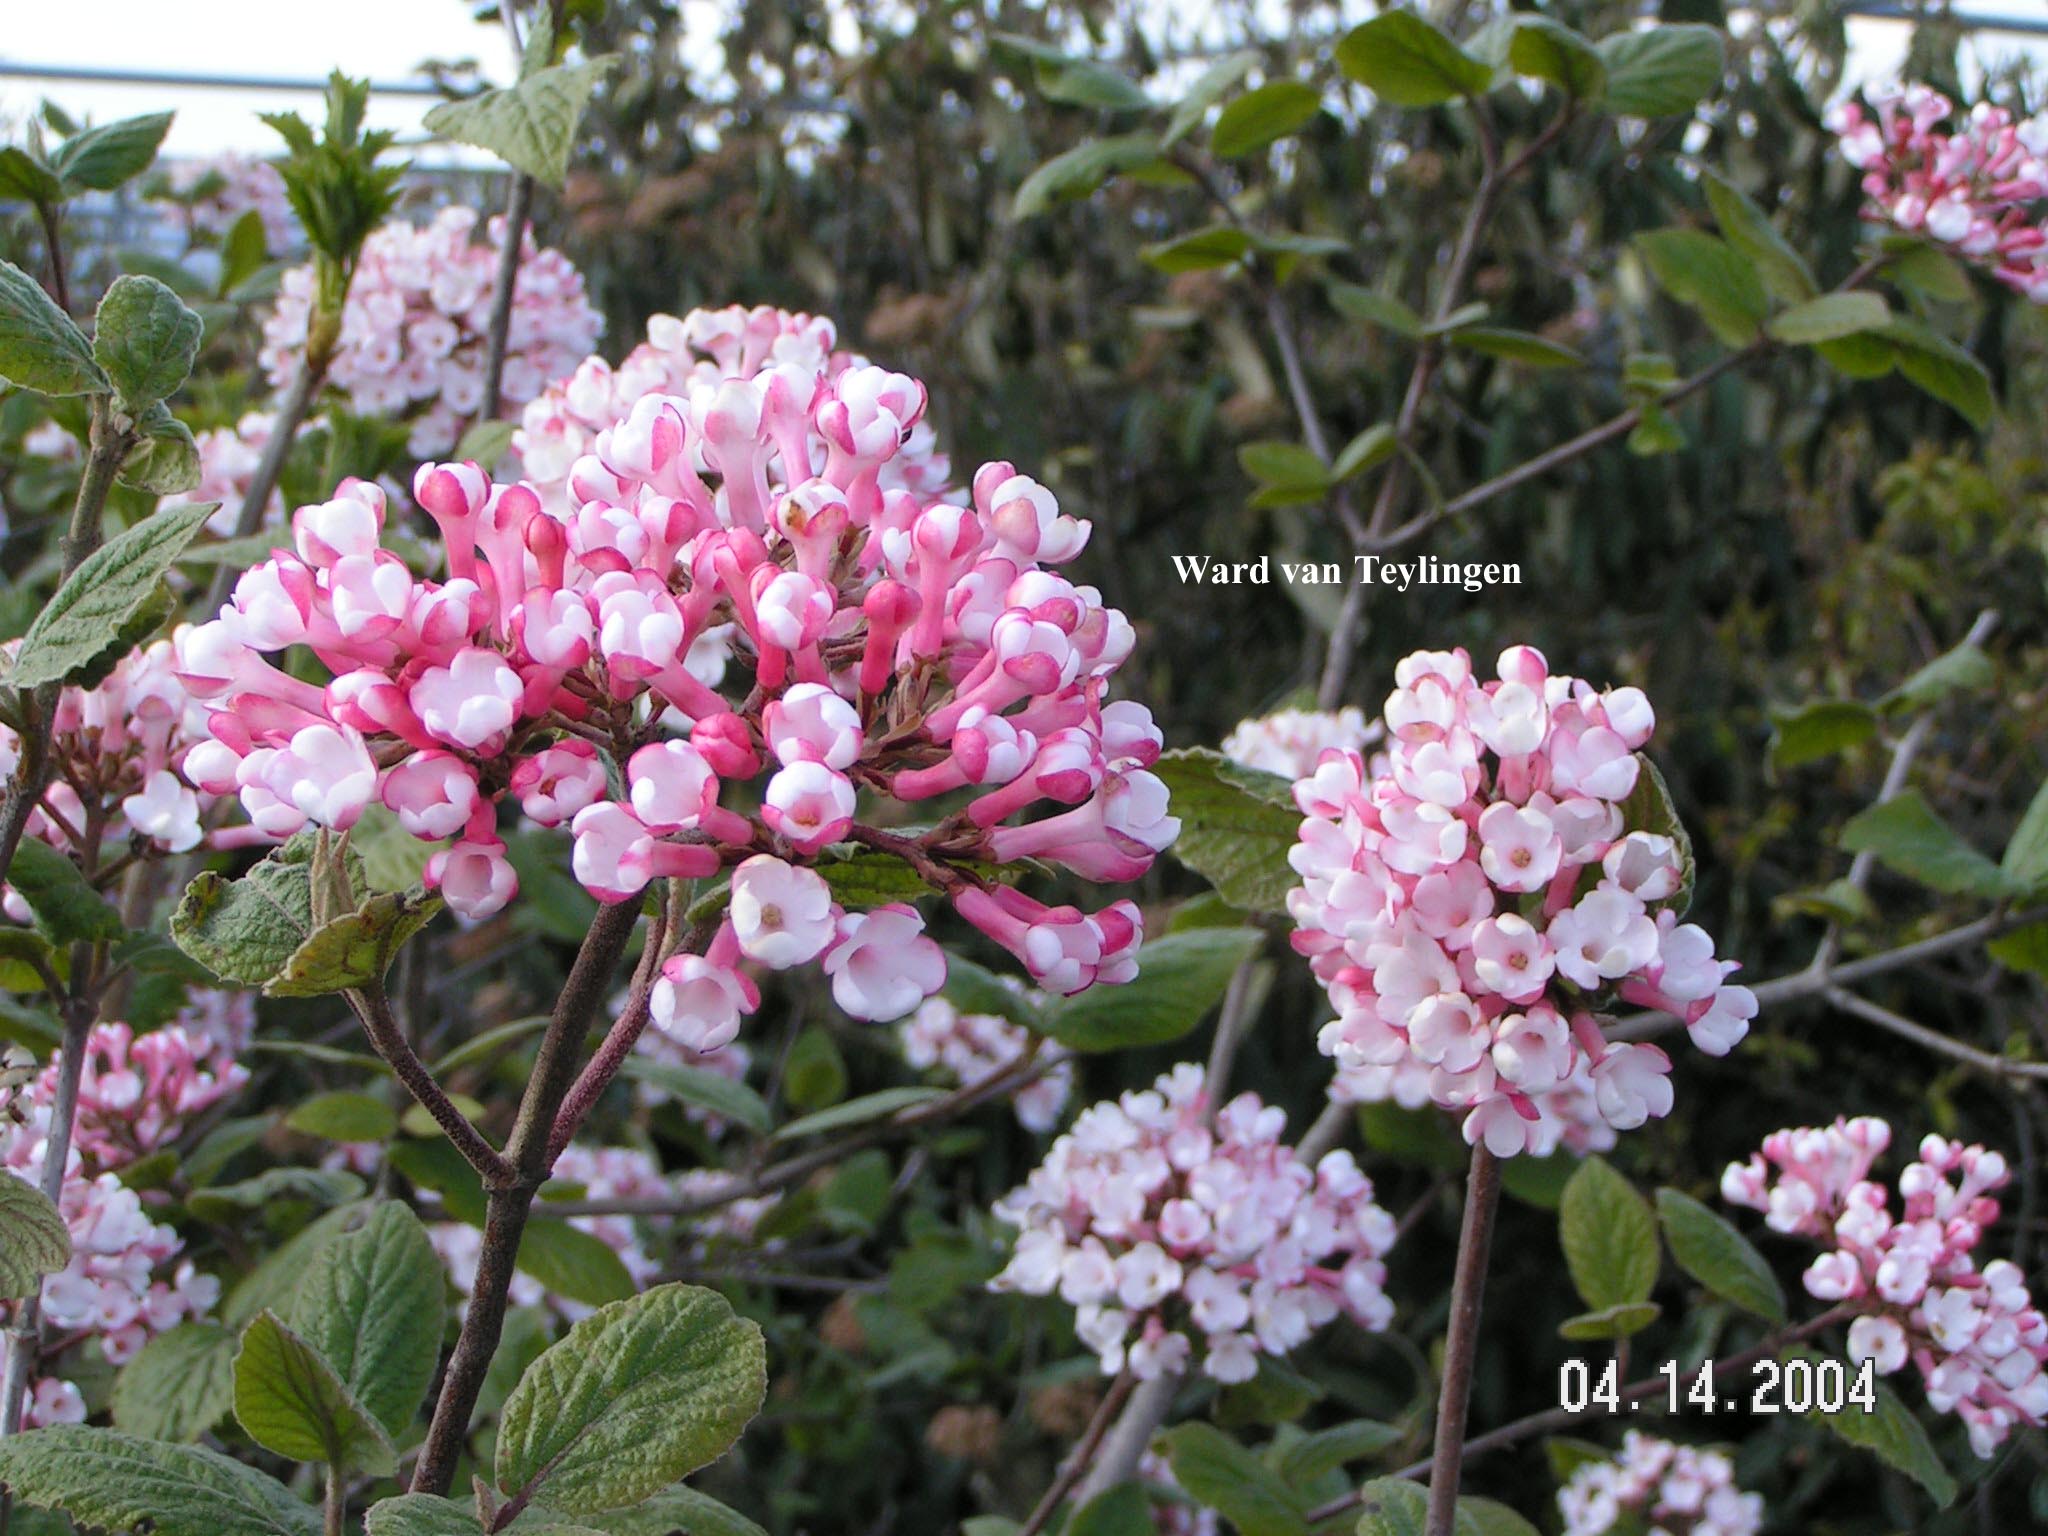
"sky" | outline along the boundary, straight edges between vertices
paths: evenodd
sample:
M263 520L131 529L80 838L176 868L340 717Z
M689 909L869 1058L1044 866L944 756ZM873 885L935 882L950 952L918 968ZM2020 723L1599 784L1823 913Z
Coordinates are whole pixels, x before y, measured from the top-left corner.
M278 146L274 135L254 117L257 112L294 109L311 118L319 102L309 94L267 90L184 89L23 78L4 74L6 65L92 65L102 68L236 75L321 76L331 66L381 83L417 80L422 59L475 59L488 77L507 78L513 64L501 30L472 20L471 0L351 0L339 7L289 0L14 0L0 42L0 123L20 122L47 96L75 117L100 121L173 108L178 112L164 153L197 157L231 149L268 155ZM1853 20L1853 74L1859 80L1888 78L1903 55L1907 30L1900 22ZM430 97L372 94L372 123L417 139ZM1959 0L1959 9L2048 21L2048 0ZM1989 57L2027 49L2048 58L2048 39L1982 32L1979 46ZM717 0L691 0L685 11L699 11L705 24L690 31L716 37Z

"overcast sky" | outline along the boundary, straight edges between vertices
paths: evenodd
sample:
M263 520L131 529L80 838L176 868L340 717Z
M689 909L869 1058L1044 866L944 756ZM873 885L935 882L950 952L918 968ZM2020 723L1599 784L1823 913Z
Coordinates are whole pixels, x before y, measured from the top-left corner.
M73 65L229 75L323 76L332 66L382 83L414 79L421 60L475 58L489 76L509 75L511 60L500 29L472 21L470 0L351 0L336 6L281 0L8 0L6 26L0 33L0 64ZM310 116L318 101L292 92L123 86L0 76L0 122L23 120L46 95L74 116L102 121L175 107L177 114L166 153L198 156L232 148L268 155L278 142L253 114L289 108ZM1907 28L1894 22L1852 22L1856 50L1854 72L1860 80L1889 77L1903 53ZM372 100L373 123L416 137L430 98L387 95ZM2048 20L2048 0L1981 0L1960 9ZM2048 48L2044 40L1980 33L1980 48L1994 56L2022 47ZM712 0L691 0L714 55L718 5Z

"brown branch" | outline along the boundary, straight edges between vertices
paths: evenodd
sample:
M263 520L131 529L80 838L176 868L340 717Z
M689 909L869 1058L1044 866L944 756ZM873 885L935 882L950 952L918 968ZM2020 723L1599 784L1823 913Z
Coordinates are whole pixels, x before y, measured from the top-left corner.
M1117 1378L1092 1417L1083 1435L1053 1481L1018 1531L1018 1536L1038 1536L1092 1464L1105 1435L1134 1388L1136 1379L1127 1368Z
M1452 1536L1460 1476L1465 1449L1465 1435L1485 1281L1500 1188L1500 1164L1482 1142L1473 1148L1469 1167L1466 1202L1454 1276L1430 1475L1425 1536Z
M393 1013L380 980L367 987L347 990L344 995L374 1049L421 1107L425 1109L488 1187L505 1184L512 1178L512 1165L460 1110L418 1056Z

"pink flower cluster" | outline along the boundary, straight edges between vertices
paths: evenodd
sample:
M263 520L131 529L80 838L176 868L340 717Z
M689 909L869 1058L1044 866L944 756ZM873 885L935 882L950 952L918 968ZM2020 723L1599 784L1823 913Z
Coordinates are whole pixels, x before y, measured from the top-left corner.
M211 1041L176 1024L138 1035L124 1022L111 1022L93 1026L86 1043L71 1146L89 1172L117 1170L173 1142L193 1117L240 1090L249 1073ZM54 1102L59 1066L53 1060L33 1090L39 1103Z
M96 1025L88 1039L76 1121L59 1206L71 1236L74 1256L64 1270L46 1278L42 1293L44 1323L59 1334L96 1340L103 1358L116 1366L132 1358L149 1337L209 1312L219 1298L219 1281L178 1260L184 1244L174 1229L150 1220L141 1196L121 1182L118 1171L171 1143L190 1118L242 1086L247 1074L177 1026L137 1036L123 1022ZM0 1116L0 1172L39 1185L43 1177L58 1069L54 1061L14 1102L19 1121ZM26 1422L33 1424L83 1420L85 1408L74 1384L48 1376L32 1385Z
M1915 84L1868 92L1874 116L1855 101L1845 101L1829 111L1826 125L1839 136L1843 159L1861 172L1870 215L1909 233L1923 234L1987 269L2033 303L2048 303L2048 228L2042 204L2048 201L2048 116L2019 122L2006 110L1980 102L1957 124L1953 102L1927 86Z
M416 456L450 451L466 423L483 409L488 325L494 301L498 252L506 235L502 217L489 220L487 240L474 240L477 215L468 208L450 207L423 226L393 221L366 239L349 291L328 381L349 396L352 409L364 415L415 415L410 445ZM538 246L525 234L511 314L501 394L508 411L524 405L591 351L602 329L602 318L588 301L582 276L561 252ZM273 387L286 388L298 367L315 299L315 278L311 265L285 272L275 307L265 320L260 360Z
M1285 709L1270 715L1242 720L1220 745L1223 756L1243 766L1297 780L1310 775L1326 750L1361 752L1380 739L1382 732L1380 721L1368 723L1358 707L1348 706L1333 712Z
M573 873L601 901L628 901L653 880L731 875L725 917L703 953L672 957L653 993L654 1023L691 1050L717 1050L759 1002L743 960L780 970L820 961L839 1006L860 1019L900 1018L943 983L944 958L907 902L843 911L826 876L850 840L868 861L908 869L1023 963L1040 986L1064 994L1131 977L1142 929L1135 904L1053 908L970 867L1044 859L1097 882L1135 879L1179 831L1152 765L1162 740L1144 706L1105 697L1134 640L1125 617L1050 568L1080 552L1090 530L1005 462L976 473L970 507L928 501L880 482L925 410L922 385L876 367L850 367L827 381L805 368L772 369L682 397L648 395L602 434L571 475L576 511L551 512L528 484L493 484L473 463L423 465L414 494L444 534L446 577L422 580L382 544L385 497L359 481L293 516L293 546L245 573L218 618L177 636L180 677L217 712L186 768L211 793L236 792L260 832L280 839L309 823L345 831L378 799L419 839L448 841L428 862L425 880L469 919L501 911L518 889L497 825L501 803L573 835ZM964 793L964 803L915 837L857 822L861 792L902 804ZM264 658L303 644L335 674L324 688ZM1011 819L1049 801L1057 813L1017 825Z
M1243 1382L1257 1373L1260 1354L1283 1356L1340 1313L1375 1331L1392 1320L1382 1259L1395 1239L1395 1221L1373 1201L1373 1187L1347 1151L1332 1151L1312 1168L1281 1141L1286 1115L1246 1092L1212 1112L1201 1066L1183 1063L1145 1089L1085 1109L1028 1181L995 1204L996 1219L1020 1229L1010 1261L990 1288L1038 1296L1056 1294L1076 1308L1076 1332L1110 1375L1127 1368L1143 1380L1189 1368L1199 1344L1201 1370L1219 1382Z
M197 788L183 769L188 752L206 736L206 712L196 705L177 675L172 644L162 641L128 654L96 688L64 687L51 720L53 778L28 826L26 835L75 855L90 841L109 851L136 838L158 852L186 852L204 839L201 818L216 796ZM0 777L13 774L21 743L13 730L0 724ZM12 656L18 641L0 648Z
M750 380L770 370L794 379L806 373L823 381L868 364L867 359L836 348L837 330L830 318L760 306L736 306L694 310L680 317L658 314L649 320L646 336L616 368L597 356L585 359L568 377L556 380L527 404L514 439L526 479L551 509L573 509L569 478L578 460L596 451L600 434L629 416L640 400L656 394L687 399L729 380ZM928 420L911 422L896 453L877 468L877 484L883 491L903 489L928 499L959 499L950 490L950 465Z
M1587 1462L1576 1468L1558 1494L1565 1536L1604 1536L1617 1531L1643 1531L1648 1536L1754 1536L1762 1528L1764 1508L1760 1495L1742 1492L1735 1484L1733 1463L1718 1451L1695 1449L1629 1430L1617 1460Z
M998 1015L964 1013L947 999L935 996L927 999L897 1026L905 1061L919 1070L939 1070L963 1087L972 1087L999 1075L1022 1061L1035 1039L1029 1030ZM1047 1070L1010 1094L1019 1124L1036 1134L1049 1131L1059 1122L1072 1091L1073 1063L1058 1046L1046 1044L1040 1050L1055 1058Z
M298 241L298 229L282 177L273 163L230 151L216 156L172 161L168 167L169 200L180 221L191 234L202 235L216 242L223 240L247 212L257 211L264 231L267 252L284 252Z
M1634 687L1602 690L1550 670L1540 651L1514 646L1499 657L1497 680L1481 684L1464 652L1418 652L1401 661L1384 712L1389 748L1369 766L1356 752L1328 751L1294 790L1305 819L1290 861L1304 883L1288 895L1296 949L1308 956L1339 1014L1318 1036L1358 1096L1393 1096L1398 1079L1426 1076L1428 1099L1464 1115L1464 1137L1501 1155L1548 1152L1591 1107L1610 1129L1629 1130L1671 1109L1670 1060L1654 1045L1608 1042L1596 1012L1610 998L1678 1014L1701 1050L1723 1055L1745 1035L1755 996L1723 978L1736 967L1715 957L1712 938L1666 904L1682 896L1685 855L1669 834L1627 826L1624 808L1644 767L1636 755L1655 724L1648 700Z
M1930 1404L1963 1419L1976 1454L1987 1459L2016 1426L2048 1423L2048 1321L2030 1298L2022 1270L2004 1259L1979 1264L1974 1252L2000 1211L1992 1194L2010 1179L2005 1159L1994 1151L1929 1135L1898 1179L1902 1210L1894 1217L1887 1188L1869 1179L1872 1166L1890 1145L1891 1129L1882 1119L1839 1119L1830 1127L1776 1131L1747 1163L1731 1164L1722 1177L1721 1196L1731 1204L1762 1211L1772 1230L1811 1239L1825 1248L1804 1273L1805 1288L1818 1300L1847 1304L1858 1314L1849 1329L1849 1354L1888 1375L1911 1363L1921 1375Z

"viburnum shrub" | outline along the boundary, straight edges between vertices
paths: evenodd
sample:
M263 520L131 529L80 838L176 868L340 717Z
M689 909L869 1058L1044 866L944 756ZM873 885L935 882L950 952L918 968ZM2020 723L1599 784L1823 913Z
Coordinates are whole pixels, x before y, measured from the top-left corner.
M1998 340L2004 373L2032 366L1979 298L2039 295L2042 134L2015 113L1910 87L1832 108L1816 185L1862 187L1862 247L1729 179L1776 26L1631 25L1595 40L1525 6L1458 38L1396 7L1324 45L1271 46L1127 79L1108 62L958 15L900 38L941 121L992 75L1009 137L935 166L904 291L876 292L885 57L792 46L789 84L847 98L832 212L795 243L722 196L759 103L735 96L668 146L665 19L623 5L504 5L519 75L435 107L426 128L504 159L503 202L396 222L402 174L357 82L333 78L319 128L280 115L281 159L171 173L191 267L112 279L87 324L74 204L147 172L169 119L82 125L51 106L0 162L36 256L0 268L0 489L9 494L0 672L0 1324L0 1536L70 1528L197 1536L641 1536L960 1527L972 1536L1522 1532L1553 1496L1567 1532L1743 1536L1774 1523L1890 1530L1919 1516L1902 1478L1845 1491L1822 1434L1876 1455L1966 1524L2002 1518L2048 1412L2048 1329L2027 1288L2037 1062L2022 1031L1983 1048L1880 1006L1875 983L1938 974L1975 1008L1995 984L1961 959L2039 971L2048 795L2034 797L1996 861L1979 849L2017 772L1991 744L1927 773L1952 695L2034 696L1988 652L1997 613L1939 651L1950 610L1916 584L1901 628L1931 659L1884 689L1768 711L1784 679L1696 697L1623 588L1699 561L1686 596L1765 636L1764 597L1615 494L1593 454L1679 455L1689 401L1723 413L1766 368L1824 417L1889 371L1978 424L1996 414L1990 374L1953 336ZM1777 1260L1702 1199L1779 1100L1854 1110L1875 1072L1842 1072L1798 1002L1940 1060L1930 1136L1892 1194L1870 1178L1890 1131L1869 1115L1771 1137L1720 1192L1818 1248L1796 1317ZM1540 495L1575 586L1512 601L1431 572L1499 498ZM1846 867L1798 890L1800 815L1753 813L1756 785L1853 751L1886 759L1875 804L1825 809ZM1562 160L1643 191L1531 265L1499 239L1551 194L1523 183ZM1272 632L1211 614L1180 560L1177 613L1142 562L1183 533L1249 586L1282 572ZM731 292L830 295L861 328L765 302L646 315L632 294L710 291L757 242L766 273ZM673 259L639 274L606 248L605 176L647 172L621 245L659 223ZM1912 523L1945 557L2006 513L1990 493ZM1062 151L955 228L947 188L1004 176L1047 135ZM1142 231L1100 263L1038 236L1069 217ZM1987 1082L2021 1127L2011 1158L1963 1138ZM1888 944L1877 907L1913 884L1968 912L1917 912ZM948 252L986 244L1025 280L955 283ZM1737 985L1737 954L1814 942L1798 970ZM1817 587L1824 531L1802 522L1771 558ZM1241 443L1252 505L1202 455L1216 423ZM1488 1452L1555 1434L1546 1484ZM1434 186L1469 187L1449 228L1406 209ZM1851 475L1839 521L1890 559ZM1915 767L1967 806L1966 837L1915 788ZM2012 590L2029 580L2024 530L2000 529ZM598 299L639 339L602 358ZM1046 388L1103 417L1073 441ZM1690 505L1706 454L1654 482ZM795 208L814 209L821 174L789 157ZM1913 1368L1939 1436L1886 1381ZM612 72L632 77L587 133L581 115ZM1496 314L1569 289L1572 314ZM1616 1435L1630 1415L1699 1424ZM1019 70L1080 130L1016 90Z

